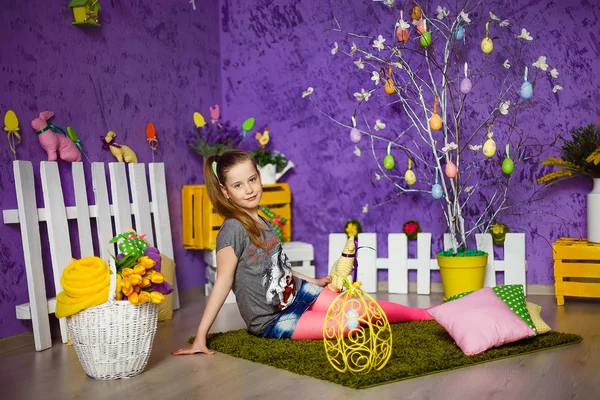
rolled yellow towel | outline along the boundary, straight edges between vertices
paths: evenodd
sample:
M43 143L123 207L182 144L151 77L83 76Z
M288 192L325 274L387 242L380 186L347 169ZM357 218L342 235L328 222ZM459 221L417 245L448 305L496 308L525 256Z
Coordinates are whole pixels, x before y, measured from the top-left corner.
M56 296L57 302L55 314L57 318L66 317L77 313L87 308L101 304L107 301L110 283L110 271L108 265L100 257L88 257L80 260L76 260L64 269L61 279L61 284L64 290Z

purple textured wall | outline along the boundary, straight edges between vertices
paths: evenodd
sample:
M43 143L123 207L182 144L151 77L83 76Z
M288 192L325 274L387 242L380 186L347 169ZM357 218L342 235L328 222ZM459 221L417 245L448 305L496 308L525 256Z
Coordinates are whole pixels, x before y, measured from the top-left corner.
M2 115L9 109L13 109L19 118L23 143L17 147L19 159L32 160L37 176L40 161L46 158L29 123L40 111L48 109L56 112L55 123L60 126L72 125L79 134L86 152L92 161L109 162L115 160L108 151L102 149L99 138L110 129L118 134L117 140L127 144L137 152L140 162L149 162L153 159L145 140L145 126L150 120L155 124L160 145L155 155L157 161L164 161L166 169L175 255L178 266L178 282L182 290L204 283L200 252L186 252L181 245L181 206L180 191L183 184L199 183L202 168L185 142L192 131L192 113L197 110L208 110L208 105L221 102L221 88L218 1L198 1L196 12L187 1L143 2L128 0L102 0L101 29L72 27L72 14L67 1L58 2L6 0L0 7L0 38L2 51L0 55L0 111ZM19 226L0 224L0 338L30 329L28 322L15 320L15 305L27 302L28 296ZM11 153L5 138L0 147L0 209L16 209ZM60 167L64 182L69 182L70 166L61 162ZM46 279L49 294L54 293L51 274L47 267ZM65 192L66 203L73 204L72 193ZM41 225L42 241L46 240L45 225ZM38 190L38 204L42 207L43 201ZM50 257L44 255L47 266ZM89 177L89 164L85 162L87 171Z
M316 90L312 96L318 107L347 122L356 104L352 93L373 87L369 67L360 73L350 59L340 53L332 57L330 51L335 41L348 52L352 41L331 30L335 26L331 16L332 9L345 30L368 35L383 34L389 42L393 24L388 8L381 3L362 0L325 1L257 0L221 0L221 31L223 93L227 114L236 116L239 121L251 115L260 123L268 125L278 148L296 162L297 166L287 179L293 191L294 239L314 243L317 267L321 274L327 270L327 233L342 230L345 221L354 217L361 221L365 231L379 233L380 256L385 257L387 253L386 233L399 231L407 219L418 218L424 230L434 233L433 253L441 249L442 213L429 195L409 195L363 213L362 206L380 201L392 192L389 183L374 180L376 166L365 139L358 145L362 150L361 158L354 155L347 129L339 127L318 113L300 93L311 85ZM600 70L598 37L600 12L588 1L562 2L547 0L533 1L492 1L486 11L492 11L518 28L526 28L535 39L523 45L525 59L531 64L541 55L547 55L547 62L557 68L560 74L558 81L565 89L556 95L551 92L553 81L544 76L538 80L531 108L520 114L519 127L546 143L554 133L568 136L572 127L597 122ZM591 190L591 182L580 179L557 185L529 211L545 211L558 214L559 218L544 214L528 214L503 218L513 229L527 234L528 283L553 283L551 242L560 236L579 237L586 235L585 194ZM537 185L534 181L541 168L534 162L515 171L517 189L510 192L516 200L525 199ZM404 117L385 108L386 101L373 97L368 105L379 109L389 128L404 129L408 123ZM467 45L480 54L479 43L484 34L483 30L467 29ZM407 20L410 1L396 1L403 4ZM484 82L476 89L484 92L488 88ZM496 50L505 44L497 41Z

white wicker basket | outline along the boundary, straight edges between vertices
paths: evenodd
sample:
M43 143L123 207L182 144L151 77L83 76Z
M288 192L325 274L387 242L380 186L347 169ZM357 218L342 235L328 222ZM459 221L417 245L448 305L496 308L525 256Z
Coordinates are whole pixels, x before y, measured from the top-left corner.
M156 329L159 306L150 302L138 306L126 301L115 301L116 281L116 271L113 260L110 260L111 278L108 301L98 306L86 309L74 315L67 318L67 324L76 353L85 373L92 378L100 380L107 380L125 378L135 376L143 372L147 364L151 351Z

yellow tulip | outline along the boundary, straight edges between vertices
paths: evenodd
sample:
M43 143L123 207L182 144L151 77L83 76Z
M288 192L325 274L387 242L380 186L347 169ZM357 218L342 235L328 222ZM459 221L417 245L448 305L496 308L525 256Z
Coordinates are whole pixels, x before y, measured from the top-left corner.
M148 257L149 256L142 256L138 258L138 262L145 268L148 269L153 268L156 264L156 262Z
M124 286L122 290L122 293L126 296L128 296L132 294L133 292L133 288L130 283L130 285L128 287Z
M150 279L146 277L144 277L143 276L142 281L139 286L142 288L146 288L150 287L152 283Z
M139 274L135 274L135 273L130 276L129 277L129 281L130 279L131 283L133 286L141 284L142 278Z
M155 291L154 291L150 293L150 299L152 303L157 304L161 304L164 300L164 296L162 293Z
M135 292L128 296L128 300L133 304L137 305L141 303L140 302L139 295Z
M123 294L122 292L123 288L123 277L122 279L121 275L117 274L116 295L116 300L122 300Z
M136 293L140 293L141 289L140 287L136 285L136 286L133 287L134 292Z
M142 304L148 302L150 299L150 295L148 292L142 291L141 291L138 296L141 305Z
M133 269L129 268L124 268L122 271L122 275L123 277L127 277L133 274L134 273Z
M144 275L146 272L146 270L142 265L138 264L136 265L135 265L133 269L135 275L136 274L141 276Z
M162 273L155 272L150 278L151 282L153 283L160 284L164 282L164 275L160 274Z

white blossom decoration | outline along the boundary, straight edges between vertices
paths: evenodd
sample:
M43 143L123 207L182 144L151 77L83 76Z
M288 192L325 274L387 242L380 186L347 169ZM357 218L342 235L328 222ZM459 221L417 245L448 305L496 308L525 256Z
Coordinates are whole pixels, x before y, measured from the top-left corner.
M302 93L302 98L308 97L314 92L314 88L313 87L309 87L304 91Z

